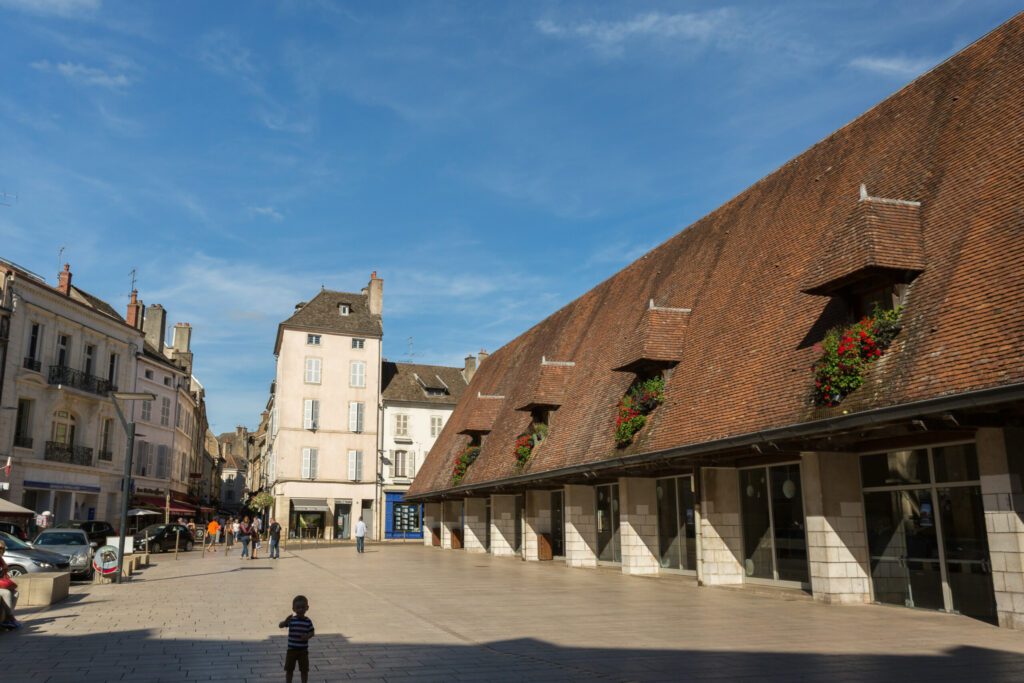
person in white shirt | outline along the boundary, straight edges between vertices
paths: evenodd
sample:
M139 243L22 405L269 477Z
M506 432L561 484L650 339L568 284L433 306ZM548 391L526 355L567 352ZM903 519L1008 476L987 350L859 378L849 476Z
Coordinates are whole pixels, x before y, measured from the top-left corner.
M361 516L355 526L356 547L359 554L364 552L365 537L367 528Z

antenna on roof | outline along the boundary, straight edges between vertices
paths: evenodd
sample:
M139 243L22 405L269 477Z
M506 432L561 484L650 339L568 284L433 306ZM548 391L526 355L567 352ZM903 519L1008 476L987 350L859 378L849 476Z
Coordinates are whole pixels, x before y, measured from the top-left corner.
M136 268L132 268L130 272L130 277L131 283L130 292L135 290L136 286L136 280L137 272Z
M9 207L12 206L11 200L17 201L19 195L8 193L4 191L0 191L0 206L5 206Z
M408 349L406 355L406 356L410 361L419 354L414 353L414 340L412 336L407 337L407 345Z
M67 248L65 246L61 246L58 252L58 256L57 271L60 272L63 259L63 254Z

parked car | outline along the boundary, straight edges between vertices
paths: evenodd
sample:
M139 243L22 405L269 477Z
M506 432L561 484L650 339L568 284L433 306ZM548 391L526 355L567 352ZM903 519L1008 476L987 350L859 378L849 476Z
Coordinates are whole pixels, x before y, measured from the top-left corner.
M60 523L55 528L61 528L80 529L86 533L89 539L90 545L93 549L107 544L107 538L118 535L114 528L108 523L104 521L88 520L74 520Z
M28 541L28 535L24 529L18 524L11 522L0 521L0 532L6 533L19 539L26 542Z
M4 557L10 576L15 577L20 575L40 572L63 571L70 571L70 564L68 558L61 554L33 547L10 534L0 531L0 538L6 546Z
M136 552L158 552L175 550L176 541L179 550L190 551L194 548L193 538L189 530L186 526L174 523L168 524L154 524L146 527L134 535L134 547Z
M70 529L50 528L42 531L33 539L32 546L62 554L68 558L73 579L91 579L93 572L91 560L93 552L87 533L79 529Z

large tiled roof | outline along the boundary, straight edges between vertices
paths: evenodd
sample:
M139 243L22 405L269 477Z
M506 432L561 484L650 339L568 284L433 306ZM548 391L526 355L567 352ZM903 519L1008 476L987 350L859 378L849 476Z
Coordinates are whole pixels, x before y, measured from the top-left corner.
M467 441L466 425L479 417L483 399L497 411L479 457L465 476L463 486L493 482L519 475L512 452L515 437L528 426L530 415L514 409L528 400L542 356L573 361L562 405L549 416L550 434L536 449L524 473L530 475L637 454L680 448L811 422L823 418L1024 382L1024 148L1024 18L1021 14L831 135L699 221L496 351L479 369L417 476L409 494L421 496L449 488L453 460ZM819 354L814 343L849 314L841 300L802 292L824 260L845 258L828 250L860 207L862 183L870 196L918 202L921 206L892 229L905 235L920 230L920 243L902 255L924 268L909 287L900 334L887 354L869 367L865 385L835 409L812 407L812 366ZM678 363L667 378L665 401L630 448L617 449L613 437L616 406L635 375L612 370L630 351L652 298L657 305L692 309L685 317L685 335L662 337L677 345ZM891 249L875 237L864 253ZM478 398L480 394L504 396L503 400Z
M467 387L462 368L383 361L382 366L382 397L385 401L420 402L448 405L456 405ZM428 393L428 389L438 392L443 391L446 393Z
M294 312L294 314L280 324L277 343L279 347L282 329L290 328L325 334L356 335L371 337L380 337L382 333L381 315L370 314L367 294L343 292L323 289L313 299ZM344 303L350 306L349 315L340 315L338 306Z

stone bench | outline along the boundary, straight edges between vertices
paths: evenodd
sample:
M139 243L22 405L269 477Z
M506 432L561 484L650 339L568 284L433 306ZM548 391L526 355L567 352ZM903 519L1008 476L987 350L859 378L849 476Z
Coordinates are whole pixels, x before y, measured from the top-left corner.
M19 576L16 580L18 586L19 598L18 607L39 606L47 606L61 601L68 597L71 576L69 572L38 572Z

